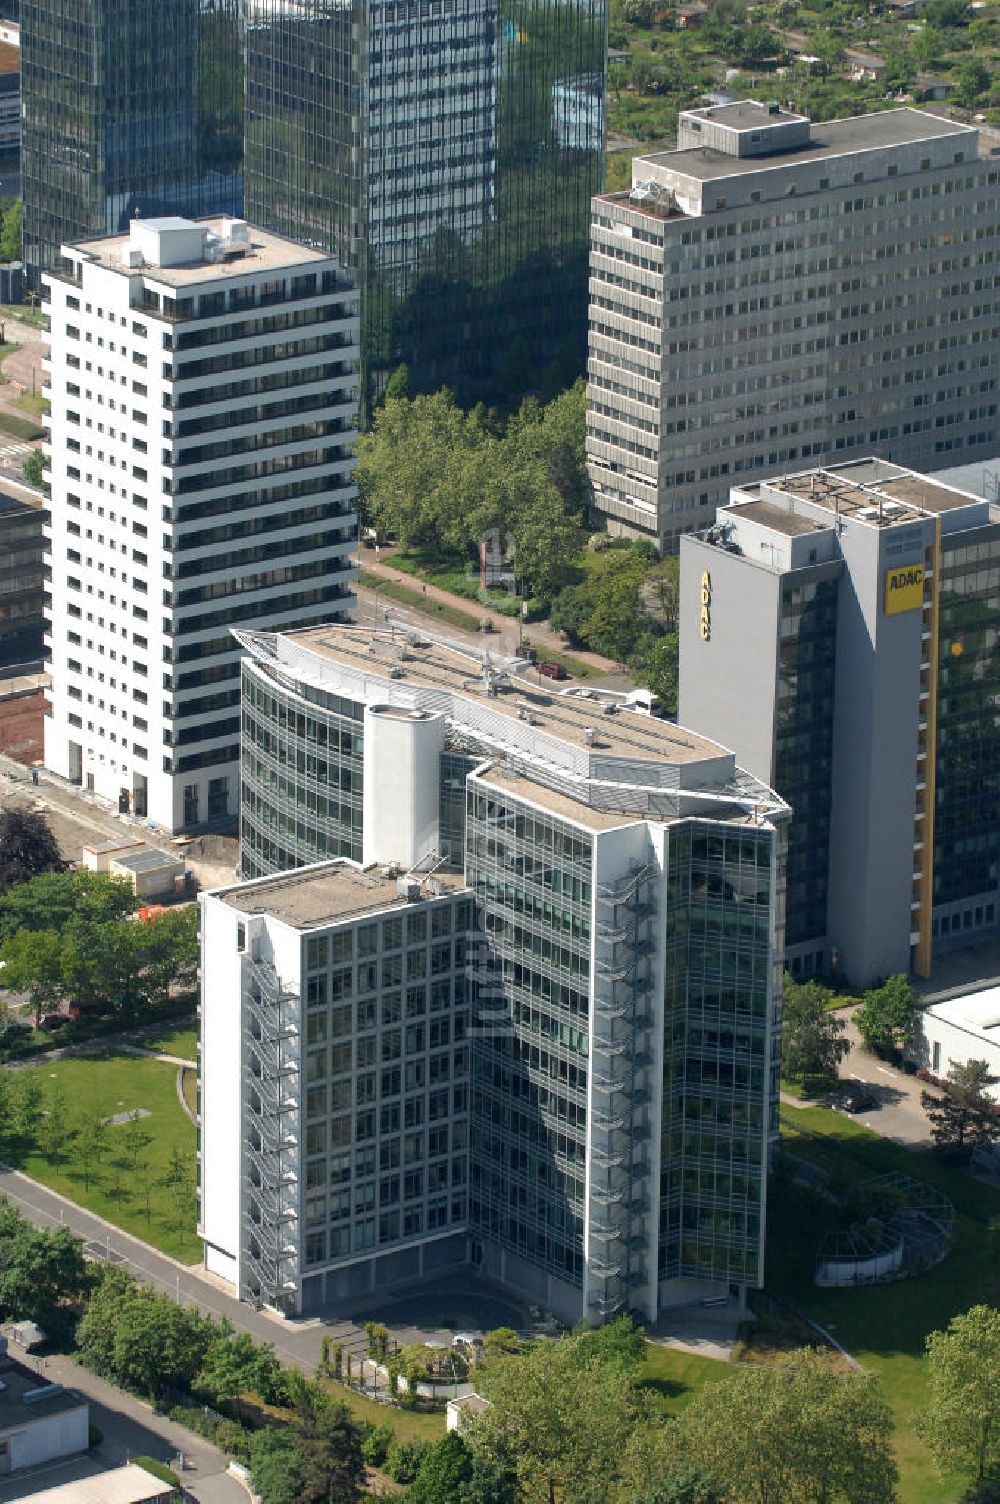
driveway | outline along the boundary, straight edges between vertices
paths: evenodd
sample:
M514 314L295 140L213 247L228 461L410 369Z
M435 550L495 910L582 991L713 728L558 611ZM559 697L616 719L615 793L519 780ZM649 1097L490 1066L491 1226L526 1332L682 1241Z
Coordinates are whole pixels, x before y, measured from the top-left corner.
M858 1114L856 1120L880 1134L908 1148L924 1149L932 1146L929 1121L920 1103L921 1093L929 1087L924 1083L863 1050L860 1037L850 1014L845 1011L847 1034L852 1046L850 1053L840 1065L841 1080L862 1083L878 1103L878 1107L866 1113Z
M105 1471L138 1456L150 1456L167 1463L180 1472L189 1493L200 1504L247 1504L248 1494L227 1472L228 1458L208 1442L153 1411L150 1406L103 1381L67 1357L57 1356L42 1360L30 1356L20 1360L39 1371L48 1382L59 1382L84 1394L90 1401L91 1422L103 1432L102 1442L92 1453L5 1480L0 1486L0 1502L30 1498L34 1492ZM178 1467L178 1454L184 1454L184 1468Z

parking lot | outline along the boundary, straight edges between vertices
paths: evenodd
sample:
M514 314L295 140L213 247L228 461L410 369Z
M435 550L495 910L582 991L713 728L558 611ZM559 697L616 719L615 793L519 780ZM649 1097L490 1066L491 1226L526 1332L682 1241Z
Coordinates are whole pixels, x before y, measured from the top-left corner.
M852 1020L847 1017L847 1030L852 1049L841 1065L840 1074L842 1082L858 1084L876 1101L877 1106L855 1115L857 1121L902 1145L915 1149L927 1148L932 1144L928 1119L920 1104L921 1092L928 1089L925 1083L866 1052L861 1047L860 1038Z

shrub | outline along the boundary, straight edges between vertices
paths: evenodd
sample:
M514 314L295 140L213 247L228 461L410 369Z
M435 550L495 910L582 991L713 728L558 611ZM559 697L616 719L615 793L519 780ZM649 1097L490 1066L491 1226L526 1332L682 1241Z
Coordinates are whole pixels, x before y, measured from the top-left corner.
M249 1445L247 1431L234 1420L224 1419L214 1424L214 1434L212 1439L218 1448L244 1464L249 1462Z
M381 1467L385 1462L390 1448L394 1443L394 1431L390 1424L376 1425L366 1422L362 1442L362 1453L365 1461L369 1466Z
M165 1464L157 1459L147 1456L141 1455L132 1459L134 1464L143 1468L162 1482L174 1488L180 1488L181 1482L180 1477Z
M394 1482L404 1484L413 1483L423 1458L429 1449L428 1443L417 1441L410 1442L394 1442L388 1449L385 1461L385 1469Z

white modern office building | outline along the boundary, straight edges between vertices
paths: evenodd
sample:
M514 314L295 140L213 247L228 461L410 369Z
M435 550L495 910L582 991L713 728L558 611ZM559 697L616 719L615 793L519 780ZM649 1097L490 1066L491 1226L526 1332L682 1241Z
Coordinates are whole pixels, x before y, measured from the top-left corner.
M306 1312L450 1266L469 1265L572 1321L636 1309L648 1320L669 1304L745 1291L762 1283L768 1149L776 1132L785 805L720 746L595 691L554 692L521 661L501 659L418 633L336 626L292 634L239 633L245 647L242 836L246 883L202 897L201 1226L207 1264L249 1299Z
M48 360L50 518L48 627L53 689L44 749L47 767L173 832L220 821L235 814L239 763L239 655L231 626L290 627L346 617L352 606L358 334L356 292L335 258L233 220L134 220L129 234L64 247L61 267L44 278L50 327Z
M931 471L995 451L1000 304L993 263L1000 219L995 134L909 107L815 125L776 106L743 101L680 113L677 149L634 158L630 191L598 195L592 202L587 450L597 512L614 532L653 537L663 550L676 550L679 536L709 524L733 484L871 453Z

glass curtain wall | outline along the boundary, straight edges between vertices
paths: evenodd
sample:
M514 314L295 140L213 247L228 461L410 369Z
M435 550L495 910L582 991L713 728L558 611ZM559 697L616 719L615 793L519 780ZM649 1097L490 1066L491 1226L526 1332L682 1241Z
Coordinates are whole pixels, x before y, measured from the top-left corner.
M119 232L133 215L241 213L243 80L237 0L56 0L26 0L22 10L22 169L26 261L32 278L53 265L61 243Z
M944 549L940 590L934 885L934 906L995 893L1000 883L1000 683L1000 529L990 529L995 535Z
M582 1286L587 1094L592 843L584 832L495 792L487 794L470 786L465 873L478 910L480 934L473 937L473 962L490 973L479 977L477 1018L473 1025L470 1224L475 1233L574 1287Z
M772 997L772 960L777 909L774 893L775 847L773 832L694 821L670 831L664 1012L664 1062L660 1205L659 1278L690 1277L755 1286L762 1281L762 1217L771 1103L778 1084L768 1076L769 1035L776 1030Z
M835 693L836 630L839 580L829 579L783 587L782 593L775 743L774 784L795 811L788 842L786 948L813 940L822 943L826 937Z
M363 706L328 695L329 705L322 707L269 683L253 666L243 663L240 841L243 880L337 857L362 860L363 740Z
M368 409L396 364L407 363L413 383L429 388L448 382L463 399L503 396L527 387L545 371L556 389L583 368L589 203L601 182L604 130L605 0L394 0L362 7L330 0L251 0L246 9L246 141L248 217L277 231L338 252L362 286L362 402Z

